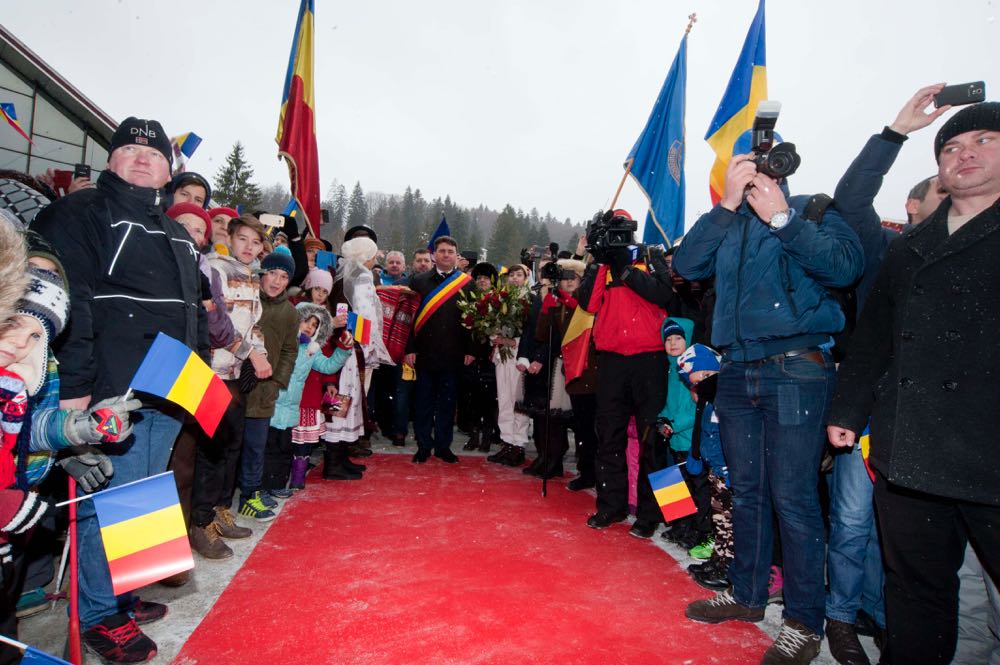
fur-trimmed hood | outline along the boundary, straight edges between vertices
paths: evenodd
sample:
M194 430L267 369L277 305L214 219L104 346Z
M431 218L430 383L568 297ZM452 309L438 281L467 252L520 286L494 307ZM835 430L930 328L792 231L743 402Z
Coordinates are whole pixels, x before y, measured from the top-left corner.
M325 307L311 303L306 302L302 302L295 306L299 316L300 322L304 321L311 316L316 316L319 321L317 332L313 339L320 347L324 346L331 336L333 331L332 316Z
M0 219L0 321L6 320L13 312L16 304L25 292L28 281L25 244L23 234L12 224Z

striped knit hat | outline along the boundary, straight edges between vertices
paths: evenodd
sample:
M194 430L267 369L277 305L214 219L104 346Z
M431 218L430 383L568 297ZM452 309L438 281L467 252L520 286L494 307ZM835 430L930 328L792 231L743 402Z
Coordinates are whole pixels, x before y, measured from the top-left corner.
M22 298L16 306L16 314L30 316L38 320L45 332L45 339L39 341L28 357L9 367L23 378L29 395L36 395L46 376L49 347L65 327L69 313L69 296L61 278L57 273L31 266L27 271L29 278L29 284Z

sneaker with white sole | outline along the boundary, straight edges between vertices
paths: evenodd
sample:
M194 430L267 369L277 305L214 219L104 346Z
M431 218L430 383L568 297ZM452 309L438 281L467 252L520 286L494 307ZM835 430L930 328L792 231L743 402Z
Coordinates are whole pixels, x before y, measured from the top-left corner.
M794 619L786 619L777 638L764 654L760 665L806 665L814 660L820 653L822 637Z
M264 522L270 521L276 518L276 514L261 502L260 491L253 493L250 497L241 501L238 513L243 516L252 518L259 521Z

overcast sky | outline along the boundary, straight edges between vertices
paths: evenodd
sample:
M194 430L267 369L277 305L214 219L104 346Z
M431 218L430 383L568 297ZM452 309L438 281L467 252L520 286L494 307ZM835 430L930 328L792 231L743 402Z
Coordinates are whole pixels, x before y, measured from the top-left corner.
M689 40L687 102L687 225L709 207L707 177L713 156L703 138L726 85L757 4L756 0L504 0L371 0L364 2L316 0L316 84L321 180L324 191L335 178L350 187L359 179L364 189L400 194L408 184L420 188L428 199L449 194L461 205L500 208L506 203L581 222L609 203L623 171L621 164L642 129L680 42L689 12L699 18ZM171 0L35 0L3 14L4 25L108 113L119 120L129 115L159 118L171 135L193 130L205 139L190 166L212 178L236 139L244 142L259 183L288 182L284 163L276 161L275 124L299 0ZM997 0L767 1L768 96L784 104L777 130L797 145L804 163L790 183L795 193L832 192L839 177L869 136L887 124L918 87L933 82L986 81L988 99L999 99ZM876 203L883 217L904 219L903 202L910 186L936 169L930 145L941 120L908 140ZM637 214L645 210L645 199L630 181L620 202Z

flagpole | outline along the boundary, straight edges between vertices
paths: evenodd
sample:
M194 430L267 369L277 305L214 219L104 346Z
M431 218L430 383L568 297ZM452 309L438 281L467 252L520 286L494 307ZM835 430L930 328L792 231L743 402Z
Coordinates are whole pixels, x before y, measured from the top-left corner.
M69 507L70 569L70 581L69 598L70 604L68 638L68 654L72 665L82 665L81 637L78 601L78 546L77 507L74 500ZM74 478L68 477L68 491L71 502L76 496L76 483Z

